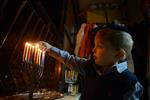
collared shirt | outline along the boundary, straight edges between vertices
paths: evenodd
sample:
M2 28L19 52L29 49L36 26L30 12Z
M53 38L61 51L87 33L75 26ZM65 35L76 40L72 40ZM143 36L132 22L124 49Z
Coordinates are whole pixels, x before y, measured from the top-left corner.
M86 61L87 63L88 59L77 57L78 56L71 55L66 51L61 50L55 47L52 47L49 52L50 56L54 57L54 58L70 67L73 69L78 71L81 75L86 76L87 73L86 72L84 67L86 66ZM123 100L139 100L141 96L143 93L143 88L141 84L140 84L138 80L133 87L123 95ZM104 73L107 74L112 71L113 68L116 68L117 72L121 74L122 73L127 69L128 69L127 66L127 62L124 62L120 63L118 64L117 62L114 66ZM95 69L98 75L101 76L101 73Z

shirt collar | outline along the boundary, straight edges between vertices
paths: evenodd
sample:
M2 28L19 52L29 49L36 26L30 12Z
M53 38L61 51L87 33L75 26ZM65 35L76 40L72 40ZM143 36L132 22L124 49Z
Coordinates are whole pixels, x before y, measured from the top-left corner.
M123 71L127 69L127 64L128 66L127 61L125 61L120 63L117 62L117 63L113 65L113 67L109 69L109 70L104 73L103 72L104 75L110 73L112 70L112 68L116 68L118 73L122 73ZM98 71L96 66L94 66L95 69L97 73L101 76L102 74L100 71Z
M127 69L127 61L125 61L121 63L117 63L112 67L116 67L117 71L120 73L121 73L125 70Z
M116 68L118 73L122 73L123 71L127 69L127 61L126 61L119 63L117 61L117 63L112 66L114 67L111 68L103 74L104 75L108 74L109 73L113 70L113 68ZM97 70L96 70L97 68L98 67L94 67L95 69L97 73L98 73L101 77L102 73Z

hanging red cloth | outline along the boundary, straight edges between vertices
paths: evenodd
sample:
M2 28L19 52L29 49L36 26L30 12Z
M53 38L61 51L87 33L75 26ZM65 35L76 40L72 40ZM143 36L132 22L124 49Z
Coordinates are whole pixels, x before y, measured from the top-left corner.
M84 35L79 49L78 56L82 57L89 58L90 55L92 51L93 45L93 43L94 39L93 41L94 37L94 32L92 32L93 26L96 24L87 24L84 30Z

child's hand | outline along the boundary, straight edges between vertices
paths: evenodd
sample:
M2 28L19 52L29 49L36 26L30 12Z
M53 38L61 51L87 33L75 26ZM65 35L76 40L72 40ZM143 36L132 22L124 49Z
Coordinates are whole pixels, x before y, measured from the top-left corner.
M42 50L45 50L46 51L52 47L53 47L53 46L46 42L42 41L41 41L37 44L39 44L39 48Z

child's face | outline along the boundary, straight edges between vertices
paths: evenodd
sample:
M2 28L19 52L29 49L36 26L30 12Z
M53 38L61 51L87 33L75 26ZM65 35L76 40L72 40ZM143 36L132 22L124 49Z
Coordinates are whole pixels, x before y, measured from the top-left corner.
M95 42L94 40L95 45L93 50L93 54L96 65L97 64L103 67L107 67L112 66L115 62L116 64L117 59L116 58L116 51L107 40L103 40L103 39L100 35L99 33L98 33L95 38Z

